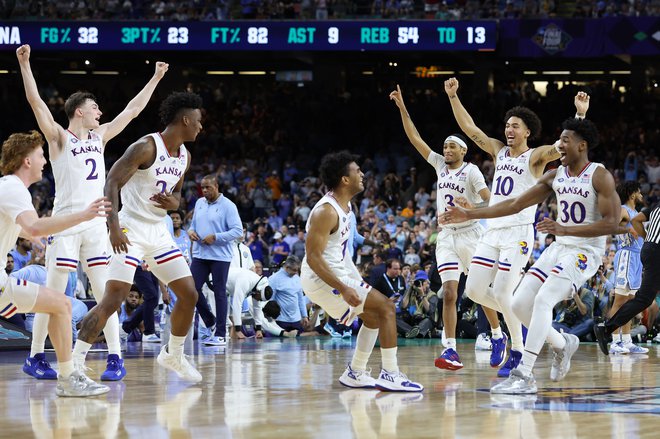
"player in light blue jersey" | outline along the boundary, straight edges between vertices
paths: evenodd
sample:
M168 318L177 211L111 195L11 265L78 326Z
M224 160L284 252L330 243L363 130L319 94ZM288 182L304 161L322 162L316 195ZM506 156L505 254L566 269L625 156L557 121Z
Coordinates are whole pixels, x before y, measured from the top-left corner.
M642 265L640 257L643 240L632 227L631 220L639 213L635 206L643 201L639 183L635 181L624 181L617 186L617 192L622 202L620 226L625 227L628 232L619 236L619 247L614 259L615 275L615 288L614 302L607 317L613 316L625 303L634 298L635 294L640 287L642 274ZM633 344L631 336L631 322L627 322L618 332L613 334L613 341L610 347L610 354L646 354L649 349Z

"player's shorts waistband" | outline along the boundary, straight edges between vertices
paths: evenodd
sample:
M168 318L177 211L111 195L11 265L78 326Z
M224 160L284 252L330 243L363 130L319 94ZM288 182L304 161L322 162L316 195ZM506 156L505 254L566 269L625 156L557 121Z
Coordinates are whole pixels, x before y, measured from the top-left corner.
M457 234L462 233L476 229L484 229L478 221L473 223L466 225L458 227L448 226L443 226L442 231L448 234Z

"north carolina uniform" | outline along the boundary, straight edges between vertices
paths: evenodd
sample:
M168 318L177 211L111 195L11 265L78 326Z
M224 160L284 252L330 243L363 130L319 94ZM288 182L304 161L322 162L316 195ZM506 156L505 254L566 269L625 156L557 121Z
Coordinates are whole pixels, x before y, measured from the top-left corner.
M184 174L188 163L188 154L184 145L180 145L178 156L170 156L160 134L156 133L150 135L155 143L156 149L155 160L148 169L138 169L135 173L121 189L122 208L118 215L121 228L131 242L126 253L115 254L110 261L108 278L132 284L136 267L144 260L157 278L165 284L192 275L181 251L170 234L163 220L167 212L163 209L159 208L150 200L153 195L160 192L171 193Z
M350 209L350 204L346 206L347 212L340 206L330 191L317 202L311 212L325 204L330 204L338 214L338 227L336 231L330 234L326 247L323 252L322 256L326 263L336 276L346 285L355 289L362 302L357 308L350 307L344 300L339 292L327 284L308 266L307 255L303 258L301 268L301 282L303 290L313 303L319 304L331 317L345 324L350 324L363 310L367 295L371 289L370 285L363 281L349 254L347 247L349 245L351 224L349 217ZM308 233L312 218L311 213L305 226Z
M530 259L534 238L533 224L535 219L536 206L530 206L515 214L503 217L488 219L486 231L481 242L477 247L471 263L493 270L496 266L499 271L505 273L519 274ZM538 181L531 171L530 160L533 149L529 149L517 157L511 157L509 146L503 148L498 152L497 156L489 206L517 197L535 185Z
M21 180L15 175L0 177L0 227L2 231L0 235L0 266L5 267L7 263L7 254L14 246L21 230L20 226L16 222L16 218L22 213L28 211L34 211L30 193ZM17 313L25 313L31 311L36 302L39 288L37 284L8 276L3 268L0 272L0 317L10 318Z
M438 265L438 270L443 282L454 280L458 281L461 273L466 273L477 245L483 233L483 228L477 220L471 220L460 223L444 226L438 235L436 247L436 258ZM454 200L459 197L464 197L473 204L481 202L480 191L487 188L483 175L475 164L465 163L458 169L454 170L448 168L443 156L432 151L426 160L435 168L438 178L437 187L437 210L439 214L447 210L447 206L454 206Z
M65 215L83 211L94 201L104 195L105 174L104 147L102 137L90 130L86 139L80 139L68 130L63 148L56 160L51 161L55 182L55 198L52 216ZM80 261L87 272L89 268L100 267L105 268L110 258L110 253L105 236L107 236L106 219L102 217L97 217L49 237L46 253L46 265L49 271L49 279L58 275L53 270L75 271ZM50 285L57 290L62 289L57 285Z
M640 254L644 239L640 237L636 239L629 233L620 235L620 246L615 255L614 262L614 266L616 270L615 289L615 294L632 295L640 288L642 273L642 266ZM627 210L630 220L637 215L637 211L625 205L621 206ZM627 228L631 226L631 220L626 224Z
M255 264L249 247L242 243L235 242L233 245L233 257L229 268L244 268L250 270L254 270Z
M550 275L570 280L574 291L577 292L582 284L595 275L601 263L606 245L606 236L601 236L588 238L572 236L557 236L555 241L541 255L538 261L527 272L541 281L540 287ZM571 176L565 166L559 166L552 186L557 198L558 217L556 222L563 226L585 225L599 221L602 217L598 209L598 195L593 186L593 176L597 168L603 166L597 163L588 163L578 176ZM570 291L566 291L567 297L570 297Z

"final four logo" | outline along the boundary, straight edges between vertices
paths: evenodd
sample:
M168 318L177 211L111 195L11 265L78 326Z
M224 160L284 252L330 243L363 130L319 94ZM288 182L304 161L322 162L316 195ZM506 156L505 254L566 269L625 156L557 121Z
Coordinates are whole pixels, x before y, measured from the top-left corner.
M587 265L588 259L586 255L579 253L581 254L577 254L577 256L576 267L583 271L587 268Z
M529 250L528 245L526 241L519 241L520 251L522 255L526 255L527 254Z

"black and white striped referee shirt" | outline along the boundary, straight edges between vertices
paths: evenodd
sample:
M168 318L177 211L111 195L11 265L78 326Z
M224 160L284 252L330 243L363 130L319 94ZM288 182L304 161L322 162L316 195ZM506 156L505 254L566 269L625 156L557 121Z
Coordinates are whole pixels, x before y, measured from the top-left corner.
M641 213L645 215L648 220L647 230L647 235L645 241L657 244L660 244L660 204L652 208L651 207L642 209Z

